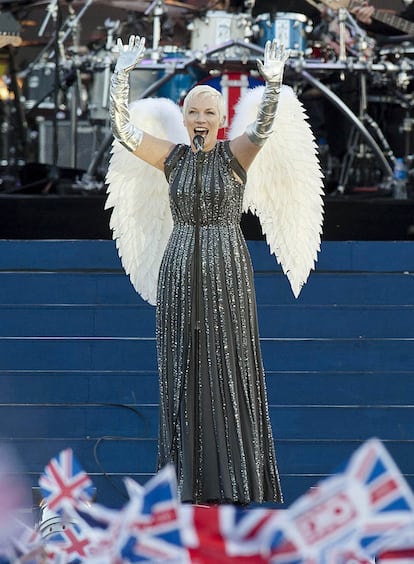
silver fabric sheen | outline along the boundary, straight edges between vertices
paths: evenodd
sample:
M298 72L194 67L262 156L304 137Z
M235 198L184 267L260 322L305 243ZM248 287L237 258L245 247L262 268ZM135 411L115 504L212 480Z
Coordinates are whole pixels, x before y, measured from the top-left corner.
M271 134L274 120L276 113L281 87L280 83L267 82L265 88L262 100L258 109L258 113L255 121L247 127L246 132L251 142L260 147L264 145L265 142Z
M129 82L129 74L123 70L118 72L114 72L111 78L110 97L110 109L109 109L112 131L115 138L127 149L132 152L136 150L142 141L143 132L132 124L130 120L130 115L128 106L129 102L129 93L130 89Z

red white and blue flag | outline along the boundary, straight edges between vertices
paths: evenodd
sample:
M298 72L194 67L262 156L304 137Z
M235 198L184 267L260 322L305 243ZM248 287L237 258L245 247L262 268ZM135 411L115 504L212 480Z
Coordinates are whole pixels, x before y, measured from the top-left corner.
M172 466L165 466L143 488L139 487L133 488L130 482L127 488L131 497L129 501L121 511L121 529L123 533L118 542L119 552L124 562L176 562L181 564L189 561L187 548L183 544L181 529L181 521L179 511L179 503L177 497L177 486L175 472Z
M262 508L245 510L232 506L209 507L182 505L178 502L176 478L172 467L166 466L143 487L129 479L124 480L130 499L120 511L112 510L96 504L80 503L93 495L92 483L68 449L50 462L41 478L41 486L49 508L58 511L62 527L43 540L48 564L126 564L134 562L168 563L225 564L233 562L251 564L370 564L375 560L379 564L414 564L414 496L386 450L378 440L373 439L361 446L341 471L320 483L286 510L280 511ZM38 551L38 540L25 530L18 551L26 544L29 557L31 547Z
M261 564L269 561L262 554L263 548L267 543L267 538L274 529L274 522L277 521L279 512L271 509L260 508L248 510L229 505L211 507L184 505L180 509L184 542L188 549L191 561L201 564L209 564L213 562L217 564L234 562Z
M376 554L389 543L392 536L412 522L414 514L414 496L401 474L386 450L378 440L372 439L360 447L353 455L343 471L321 482L315 489L301 497L282 515L270 545L272 558L271 562L291 564L298 562L326 564L336 561L338 552L352 551L369 561Z
M80 465L73 453L71 449L66 449L49 462L39 480L41 491L45 502L50 509L57 512L62 512L67 506L71 507L79 502L83 502L91 500L94 494L94 487L92 481Z

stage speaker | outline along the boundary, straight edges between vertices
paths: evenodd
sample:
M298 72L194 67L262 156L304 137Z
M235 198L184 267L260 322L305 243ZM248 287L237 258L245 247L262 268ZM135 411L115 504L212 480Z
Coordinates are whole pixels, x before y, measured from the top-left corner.
M71 133L71 123L67 120L59 120L57 123L57 135L58 153L57 166L71 168L86 170L91 162L97 148L97 133L96 128L91 126L89 122L85 121L79 121L77 125L76 158L76 163L73 167L73 153ZM49 120L42 120L38 122L38 159L40 163L47 164L53 164L53 121Z

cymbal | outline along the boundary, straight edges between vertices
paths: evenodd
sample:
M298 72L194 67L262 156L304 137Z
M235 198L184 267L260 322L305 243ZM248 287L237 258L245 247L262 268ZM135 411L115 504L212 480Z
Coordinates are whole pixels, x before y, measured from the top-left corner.
M0 0L0 7L3 3L8 5L12 8L16 5L22 4L26 4L27 5L31 4L34 6L40 5L49 3L48 2L48 0L34 0L36 1L30 0Z
M97 4L98 3L106 5L110 5L111 7L116 8L122 9L130 11L136 11L143 12L149 7L150 3L142 0L98 0Z
M133 11L144 12L151 6L152 2L144 0L97 0L96 4L102 4L111 6L113 8L117 8L129 11ZM183 9L190 11L199 11L199 8L193 5L182 2L178 0L164 0L164 3L168 9L169 5L174 8L178 8ZM80 3L84 3L84 0L83 1ZM75 2L75 4L79 2Z
M189 11L201 11L202 7L193 4L182 2L178 0L165 0L165 4L168 6L177 7L181 8L186 9Z

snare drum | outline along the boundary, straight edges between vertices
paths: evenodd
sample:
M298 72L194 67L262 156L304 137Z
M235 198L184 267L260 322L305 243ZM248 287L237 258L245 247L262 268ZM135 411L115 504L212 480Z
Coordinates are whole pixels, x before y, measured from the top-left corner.
M269 13L261 14L256 18L256 24L258 31L257 42L260 46L264 47L267 41L276 40L287 49L291 50L291 55L299 55L304 53L306 48L306 30L307 18L304 14L283 12L276 14L273 19Z
M264 81L261 79L256 78L247 73L242 73L233 72L227 73L218 76L206 78L197 84L208 85L221 92L224 99L224 103L226 114L226 120L224 126L224 128L219 130L218 138L223 139L227 138L228 130L233 118L235 110L235 107L240 98L247 89L263 85Z
M244 40L246 31L246 17L242 14L233 14L222 11L215 11L209 10L203 18L196 18L187 28L191 30L191 49L194 51L203 51L214 48L233 40ZM225 49L225 57L238 57L240 49L236 46ZM211 55L213 57L219 56L219 53Z

